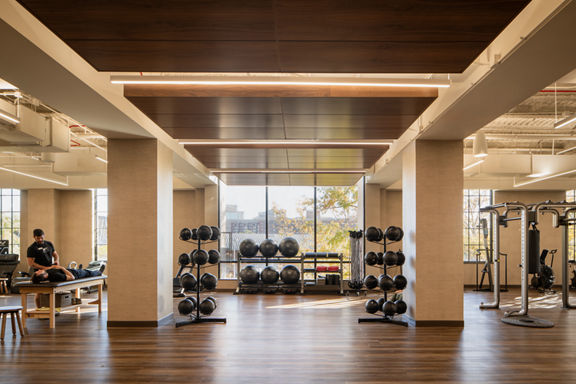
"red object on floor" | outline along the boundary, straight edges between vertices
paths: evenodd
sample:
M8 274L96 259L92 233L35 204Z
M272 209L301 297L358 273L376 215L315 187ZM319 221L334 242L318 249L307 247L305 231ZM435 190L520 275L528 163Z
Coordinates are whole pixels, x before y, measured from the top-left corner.
M317 266L316 268L317 272L323 272L327 271L327 267L325 266Z
M332 272L337 272L339 271L339 267L337 266L328 266L327 269L327 271Z

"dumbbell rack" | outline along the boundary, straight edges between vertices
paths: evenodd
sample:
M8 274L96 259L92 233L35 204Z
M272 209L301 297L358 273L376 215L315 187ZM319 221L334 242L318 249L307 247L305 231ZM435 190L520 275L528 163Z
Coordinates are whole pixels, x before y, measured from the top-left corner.
M206 323L225 323L227 322L226 318L214 317L210 317L204 316L200 314L200 280L201 266L197 263L197 272L196 297L196 303L195 314L189 314L190 319L176 322L176 328L191 324ZM197 241L197 250L201 250L202 241L199 238ZM186 241L191 243L195 243L195 241ZM207 240L204 244L210 243Z
M374 313L376 317L362 318L358 318L358 323L364 323L368 322L373 323L375 322L380 323L385 323L399 325L403 326L408 327L408 322L403 321L394 319L393 316L387 316L389 315ZM386 238L385 236L382 243L372 241L372 243L379 244L383 246L383 254L386 254L387 250L387 246L396 242L397 241L386 242ZM387 274L387 265L385 264L381 267L379 266L378 268L382 268L384 274ZM389 300L388 299L388 291L383 291L385 301ZM402 266L400 266L400 271L402 274Z

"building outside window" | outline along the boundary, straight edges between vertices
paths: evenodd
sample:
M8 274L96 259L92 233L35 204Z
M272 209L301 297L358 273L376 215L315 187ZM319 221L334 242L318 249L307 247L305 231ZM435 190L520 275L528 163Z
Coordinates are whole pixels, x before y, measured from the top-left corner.
M220 270L220 279L235 279L239 244L243 239L250 238L258 243L267 238L272 238L278 245L283 238L290 236L296 238L300 246L300 252L337 252L349 257L349 230L356 230L362 226L358 224L358 186L334 187L285 186L230 186L220 183L220 226L222 233L220 244L221 259ZM277 264L276 268L281 269L283 265Z
M93 189L93 201L94 207L93 211L94 235L93 233L94 255L94 260L107 260L107 227L108 205L108 194L107 189Z
M480 214L479 209L484 206L492 204L493 199L491 190L472 189L465 189L463 199L463 243L464 253L463 258L465 262L475 262L477 253L479 249L484 249L484 243L483 232L480 219L486 218L488 226L488 234L491 230L491 222L489 214ZM486 252L482 251L477 258L481 261L486 260ZM486 240L490 248L490 237Z
M17 189L0 189L1 234L1 240L9 241L8 253L20 254L20 222L21 200L21 192Z

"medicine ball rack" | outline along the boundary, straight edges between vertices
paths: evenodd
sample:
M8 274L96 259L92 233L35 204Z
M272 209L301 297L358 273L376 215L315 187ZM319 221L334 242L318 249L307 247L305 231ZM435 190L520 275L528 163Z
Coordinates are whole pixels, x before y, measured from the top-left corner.
M196 300L195 313L190 314L188 320L179 321L175 323L176 328L191 324L208 323L225 323L227 322L226 318L218 317L212 317L204 316L200 314L200 279L201 267L198 263L196 266L197 272L197 283L195 291L196 295ZM197 245L197 250L201 250L203 244L205 245L211 243L218 242L218 240L210 241L202 241L199 237L198 240L182 240Z
M238 278L238 284L234 294L248 293L255 293L258 291L263 291L266 293L274 293L283 290L287 293L296 293L300 288L300 283L291 284L287 284L280 280L274 283L265 283L260 280L254 284L243 283L240 279L241 264L265 264L265 266L269 266L271 264L294 264L300 261L295 256L294 258L278 257L275 256L271 257L260 256L250 257L242 257L238 255L237 260L237 265L236 270Z
M409 326L408 322L402 320L398 320L394 319L394 315L390 316L385 314L379 315L381 314L374 313L376 317L362 318L358 318L358 323L364 323L368 322L373 323L375 322L380 323L385 323L403 326L408 327ZM395 243L399 241L389 241L388 243L385 235L382 242L374 241L370 241L371 243L378 244L382 245L382 253L386 254L388 245ZM382 269L384 274L387 274L388 266L385 264L381 266L372 266ZM388 301L388 292L383 290L383 295L384 301ZM400 270L400 274L402 274L402 266L399 266Z

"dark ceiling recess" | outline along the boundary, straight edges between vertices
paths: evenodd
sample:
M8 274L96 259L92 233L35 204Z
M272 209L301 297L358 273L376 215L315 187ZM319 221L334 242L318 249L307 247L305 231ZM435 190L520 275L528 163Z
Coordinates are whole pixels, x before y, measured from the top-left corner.
M178 0L136 1L101 0L96 1L60 0L18 0L26 8L96 68L101 71L154 72L246 72L405 73L461 73L471 62L505 27L528 4L530 0L357 0L353 1L319 0L225 0L203 1Z
M268 0L124 0L79 1L75 0L17 0L97 70L125 72L286 72L309 73L409 73L432 74L462 72L518 14L530 0ZM125 85L125 96L175 139L248 140L390 140L399 138L438 96L436 88L418 88L306 86L207 86ZM387 150L386 146L376 147L364 143L354 148L320 145L316 148L270 145L266 147L250 145L186 146L187 150L209 168L229 170L301 169L358 171L370 168ZM261 185L350 185L359 180L361 174L333 174L219 173L219 177L228 184Z

